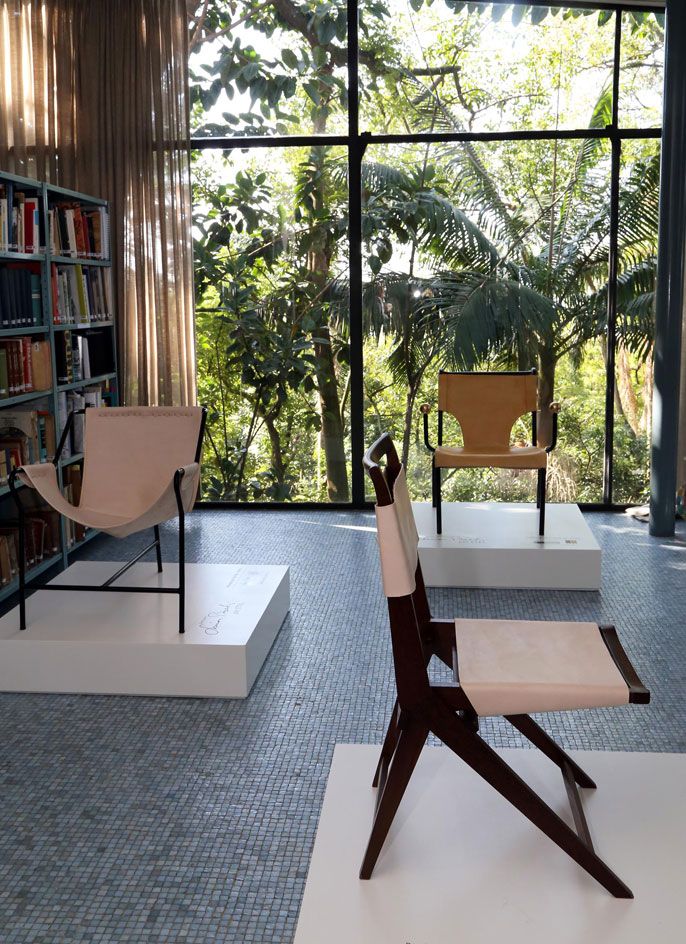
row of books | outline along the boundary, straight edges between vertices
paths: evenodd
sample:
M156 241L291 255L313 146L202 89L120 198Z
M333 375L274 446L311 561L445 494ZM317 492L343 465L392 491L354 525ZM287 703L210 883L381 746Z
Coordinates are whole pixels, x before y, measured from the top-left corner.
M87 207L73 201L65 201L56 204L48 210L48 220L51 251L56 255L87 258L110 259L109 237L109 213L105 207Z
M51 277L53 318L55 324L102 322L112 320L112 304L111 271L106 268L83 267L79 265L59 265L53 264Z
M24 542L25 568L29 570L43 561L59 554L61 545L59 513L45 504L37 493L31 490L25 490L22 499L25 509L25 529ZM4 587L19 576L19 527L17 518L9 518L0 522L0 587ZM70 503L78 505L81 495L82 472L79 466L72 466L63 470L63 494ZM66 542L69 547L84 539L89 529L65 518Z
M0 411L0 485L6 486L12 469L28 464L52 461L56 451L56 441L54 416L47 410Z
M67 467L63 471L63 493L66 499L73 505L78 505L81 499L82 471L80 466L75 464ZM84 539L88 529L83 525L66 518L65 519L65 525L67 546L70 547L76 543Z
M82 334L70 331L55 333L55 351L57 378L58 384L69 384L114 372L114 351L112 330L108 328L88 330Z
M109 385L105 383L86 387L79 391L59 392L58 397L58 428L62 431L65 427L69 413L80 409L107 406L105 398L107 394ZM64 443L61 458L66 459L84 452L84 415L76 415L74 419L70 435Z
M25 519L26 523L24 548L25 554L25 566L28 571L46 559L58 555L60 548L59 514L47 506L42 506L28 511ZM0 529L0 586L5 586L18 577L19 543L19 534L18 521L10 519L2 522Z
M0 252L14 252L37 253L41 250L39 197L34 194L27 195L24 191L17 190L12 182L1 182L0 187Z
M37 391L48 391L52 386L52 368L50 344L48 340L36 340L30 337L17 337L13 338L0 339L0 399Z
M15 327L36 326L42 323L42 309L40 267L35 263L9 263L0 265L0 329Z

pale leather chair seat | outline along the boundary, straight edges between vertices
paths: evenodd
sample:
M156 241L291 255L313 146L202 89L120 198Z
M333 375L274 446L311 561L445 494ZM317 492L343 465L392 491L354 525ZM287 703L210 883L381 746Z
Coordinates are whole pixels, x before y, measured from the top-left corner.
M607 648L596 623L455 619L455 628L459 682L479 716L513 715L625 705L629 703L629 689Z
M537 446L510 446L506 447L492 446L473 448L439 446L435 448L434 459L435 466L441 468L480 468L485 467L523 469L542 469L547 467L547 454L545 449Z

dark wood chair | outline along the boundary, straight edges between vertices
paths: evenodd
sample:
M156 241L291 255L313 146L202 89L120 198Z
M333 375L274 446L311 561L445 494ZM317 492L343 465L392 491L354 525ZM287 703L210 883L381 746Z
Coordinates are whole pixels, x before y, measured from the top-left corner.
M539 535L544 536L545 523L546 483L548 456L557 444L559 403L554 402L547 406L552 415L552 440L548 446L539 446L537 430L538 399L536 370L522 372L439 372L438 397L437 446L430 445L428 418L431 409L427 403L422 406L425 446L432 454L432 503L436 510L436 527L438 535L442 533L441 470L461 468L498 468L537 471L537 507L539 511ZM528 446L510 444L511 432L516 420L531 412L532 444ZM445 411L454 416L462 429L464 446L447 446L443 444L443 423Z
M441 620L431 617L417 552L418 539L403 469L390 436L385 433L367 451L363 461L376 490L376 513L384 592L388 601L397 698L373 783L378 791L373 827L359 875L369 880L428 734L436 736L616 897L631 898L633 893L595 852L577 787L595 788L594 782L529 716L531 712L567 710L648 702L650 696L632 666L613 627L584 623L455 619ZM479 717L501 715L560 768L577 830L567 825L506 763L479 735ZM426 667L435 656L453 670L451 684L432 684Z

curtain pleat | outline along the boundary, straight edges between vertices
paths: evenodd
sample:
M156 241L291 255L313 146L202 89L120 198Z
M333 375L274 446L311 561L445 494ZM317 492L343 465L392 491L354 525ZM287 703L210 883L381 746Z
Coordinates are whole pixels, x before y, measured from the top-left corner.
M192 404L196 398L193 312L187 18L184 0L88 0L0 0L0 165L4 169L102 196L111 203L111 232L123 401L132 404Z

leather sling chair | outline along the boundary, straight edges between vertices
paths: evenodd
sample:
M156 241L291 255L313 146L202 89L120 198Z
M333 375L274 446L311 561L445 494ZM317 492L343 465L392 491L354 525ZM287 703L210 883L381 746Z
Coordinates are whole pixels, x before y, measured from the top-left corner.
M432 503L436 510L437 533L442 534L441 469L474 468L501 468L538 471L537 504L539 511L539 535L543 537L545 526L546 477L548 456L557 444L559 403L554 402L549 405L553 423L551 444L546 447L539 446L537 434L538 395L536 370L524 372L439 372L438 395L437 446L433 448L429 441L429 404L422 405L425 446L432 454ZM510 435L515 422L529 412L532 417L532 444L528 446L510 445ZM453 415L461 427L464 443L462 447L443 446L443 412Z
M376 513L383 587L388 604L397 696L373 783L378 789L376 810L359 877L369 879L429 732L438 738L613 895L625 899L633 893L595 852L577 787L595 788L593 780L528 716L533 712L546 712L647 703L650 697L622 648L614 628L590 623L468 619L442 620L431 617L418 556L418 539L403 469L390 436L385 433L367 451L363 461L376 491ZM576 829L570 827L533 791L479 735L479 717L502 716L561 769ZM453 670L452 684L433 684L426 669L434 656Z
M26 597L28 591L45 590L69 592L96 591L131 593L171 593L179 596L179 633L185 632L185 513L192 509L198 491L201 451L207 411L202 407L112 407L77 410L69 413L53 462L27 465L11 471L9 483L19 515L19 554L20 629L26 629ZM18 483L33 488L50 507L76 523L122 538L148 528L154 528L154 541L101 585L49 584L29 586L26 581L24 543L25 512ZM163 571L159 524L179 516L179 586L175 588L112 586L131 566L152 549L156 550L158 572ZM82 415L84 426L84 461L81 493L78 505L71 504L62 494L57 475L58 462L76 415Z

